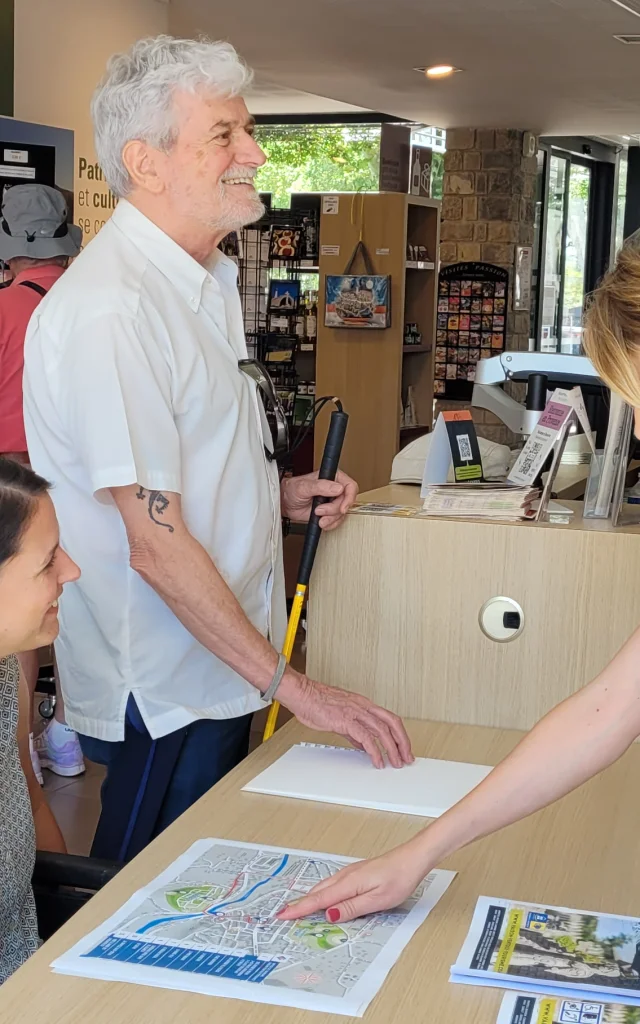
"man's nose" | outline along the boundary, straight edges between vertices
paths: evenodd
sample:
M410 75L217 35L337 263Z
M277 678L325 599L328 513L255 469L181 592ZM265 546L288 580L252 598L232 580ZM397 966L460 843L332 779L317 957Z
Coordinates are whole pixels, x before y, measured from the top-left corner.
M261 167L266 161L266 156L255 139L247 133L243 133L243 136L239 139L235 149L235 156L238 162L245 165L253 167Z

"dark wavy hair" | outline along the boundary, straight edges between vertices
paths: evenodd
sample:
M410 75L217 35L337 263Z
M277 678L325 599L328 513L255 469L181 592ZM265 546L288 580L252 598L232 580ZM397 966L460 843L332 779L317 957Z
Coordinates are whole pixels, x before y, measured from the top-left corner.
M18 552L23 534L36 510L38 498L49 491L50 485L46 480L25 466L10 459L0 457L0 568Z

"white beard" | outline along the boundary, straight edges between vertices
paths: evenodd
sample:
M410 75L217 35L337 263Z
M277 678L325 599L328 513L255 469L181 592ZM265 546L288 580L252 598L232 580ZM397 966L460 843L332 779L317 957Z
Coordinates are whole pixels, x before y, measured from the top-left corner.
M180 183L172 185L171 190L177 207L183 214L198 220L213 232L223 231L227 233L259 220L263 215L265 208L256 191L250 190L243 186L227 185L220 181L217 187L217 202L209 202L205 198L194 204L193 197L183 190Z
M221 208L222 214L215 225L217 229L235 230L259 220L265 212L265 208L258 194L255 190L250 193L234 194L236 189L241 189L242 186L226 185L222 182L220 186L221 194Z

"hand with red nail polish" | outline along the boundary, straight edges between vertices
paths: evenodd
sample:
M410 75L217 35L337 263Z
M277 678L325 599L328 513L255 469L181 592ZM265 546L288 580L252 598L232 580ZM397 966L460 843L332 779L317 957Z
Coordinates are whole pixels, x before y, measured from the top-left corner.
M372 913L393 908L400 905L413 893L433 865L428 865L425 871L424 855L413 840L372 861L360 861L352 864L317 885L304 897L291 903L276 915L279 920L292 920L325 910L328 922L347 921Z

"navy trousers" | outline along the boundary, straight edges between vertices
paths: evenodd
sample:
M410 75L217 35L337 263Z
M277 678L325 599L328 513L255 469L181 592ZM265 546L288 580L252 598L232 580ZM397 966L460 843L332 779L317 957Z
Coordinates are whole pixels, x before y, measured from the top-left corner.
M117 743L80 735L80 741L84 755L90 760L107 767L107 775L101 791L102 807L91 856L124 863L133 857L241 761L248 754L251 714L228 720L201 720L156 741L151 739L134 702L130 698L125 726L125 739Z

